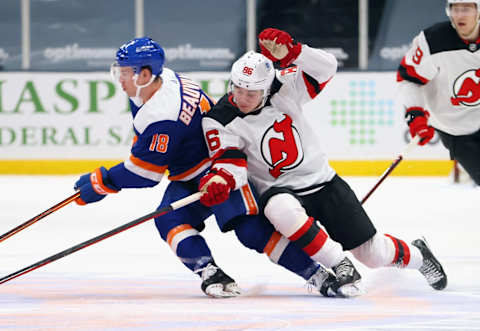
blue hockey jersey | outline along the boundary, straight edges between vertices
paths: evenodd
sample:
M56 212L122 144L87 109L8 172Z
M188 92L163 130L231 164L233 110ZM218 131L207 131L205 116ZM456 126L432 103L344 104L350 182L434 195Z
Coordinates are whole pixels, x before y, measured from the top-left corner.
M114 184L119 188L147 187L156 185L161 179L168 168L169 174L169 179L173 181L187 181L197 176L210 167L211 163L201 127L202 116L207 113L213 105L213 101L204 93L198 85L191 80L174 72L165 67L161 76L163 83L160 89L140 108L130 101L135 137L131 150L131 155L127 160L109 169L109 176Z

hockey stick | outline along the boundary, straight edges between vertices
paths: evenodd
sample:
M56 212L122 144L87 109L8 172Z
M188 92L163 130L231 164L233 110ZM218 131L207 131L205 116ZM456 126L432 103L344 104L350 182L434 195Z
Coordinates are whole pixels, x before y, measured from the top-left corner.
M79 197L80 197L80 192L77 192L64 200L55 205L29 220L23 223L7 232L0 236L0 242L5 240L17 233L33 224L63 207L70 203Z
M417 145L420 139L420 138L417 134L410 142L406 147L404 151L397 158L385 171L377 182L374 186L365 196L361 201L361 204L363 204L385 179L398 165L403 159L407 153Z
M92 245L105 239L143 223L153 218L161 216L175 210L199 200L201 193L198 192L177 201L161 209L148 214L100 235L72 247L35 263L29 266L15 272L4 277L0 278L0 285L11 280L48 264L71 254L84 248Z

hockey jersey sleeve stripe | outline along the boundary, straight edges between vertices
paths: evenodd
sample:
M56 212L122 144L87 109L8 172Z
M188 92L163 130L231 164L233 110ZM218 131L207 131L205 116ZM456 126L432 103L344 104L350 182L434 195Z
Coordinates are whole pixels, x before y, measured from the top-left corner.
M316 97L324 88L331 79L333 77L331 77L326 81L322 83L320 83L314 78L306 73L302 71L302 76L308 93L312 99Z
M240 167L247 167L247 161L244 159L229 159L223 158L214 161L213 165L226 164L231 164Z
M167 168L167 166L161 166L142 160L139 158L132 155L131 154L129 160L134 164L139 167L149 171L155 172L163 174Z
M210 167L211 163L211 161L208 157L202 160L202 161L192 168L180 174L173 176L169 176L169 180L174 181L184 181L189 180L195 177L205 170Z
M251 190L250 186L248 184L241 187L241 194L244 201L244 203L248 210L247 211L247 215L254 215L258 214L259 210L258 206Z
M242 168L246 170L247 166L247 158L245 153L235 148L231 148L225 149L219 151L212 157L213 161L212 167L216 167L217 165L221 168L228 167L231 171L229 165L234 167L232 168Z
M168 166L160 166L149 163L131 155L129 159L127 159L124 163L125 168L133 173L145 178L158 182L160 181L163 176L163 174L166 170Z
M405 58L406 57L404 57L398 69L397 74L397 82L401 82L402 80L406 80L419 85L424 85L428 83L429 81L428 79L419 75L413 66L407 64Z
M217 152L212 158L216 163L218 159L219 160L228 159L232 159L245 160L246 163L247 158L246 154L238 149L236 148L228 148L226 149L222 149Z

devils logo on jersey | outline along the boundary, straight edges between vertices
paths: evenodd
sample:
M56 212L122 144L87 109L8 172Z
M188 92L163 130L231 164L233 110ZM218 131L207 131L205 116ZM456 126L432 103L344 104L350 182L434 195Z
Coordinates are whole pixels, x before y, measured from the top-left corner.
M467 106L476 106L480 104L480 69L473 69L465 72L456 79L454 83L453 88L454 97L451 98L452 105L457 106L461 104Z
M261 145L261 150L262 156L265 161L270 167L269 172L274 178L278 178L281 174L298 166L303 160L303 151L299 134L297 130L292 124L292 120L289 116L284 114L284 118L280 121L275 121L274 124L267 129L262 138Z

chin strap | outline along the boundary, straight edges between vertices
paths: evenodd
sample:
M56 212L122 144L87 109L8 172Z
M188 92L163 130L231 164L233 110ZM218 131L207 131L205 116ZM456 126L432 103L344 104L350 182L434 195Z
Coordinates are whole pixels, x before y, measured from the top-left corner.
M142 88L149 86L155 80L156 76L152 75L150 80L145 84L141 85L137 84L138 76L138 74L135 74L132 78L133 82L137 89L136 90L136 94L135 96L130 98L135 104L138 107L144 104L143 100L140 96L140 92Z

